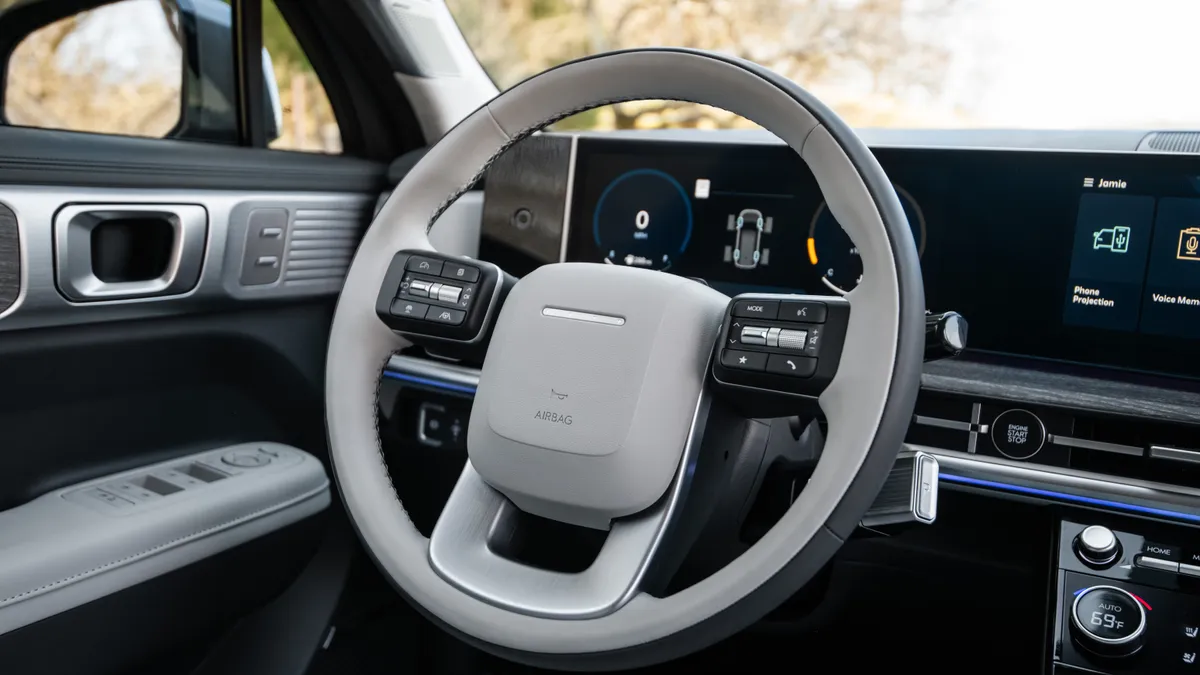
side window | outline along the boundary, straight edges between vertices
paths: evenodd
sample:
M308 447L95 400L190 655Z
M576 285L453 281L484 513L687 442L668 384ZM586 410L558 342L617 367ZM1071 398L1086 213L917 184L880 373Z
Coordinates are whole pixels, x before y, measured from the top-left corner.
M341 135L328 97L312 66L273 0L262 0L263 45L274 73L273 96L279 112L280 128L276 130L278 135L268 145L273 149L338 154L342 152Z
M13 125L147 137L168 137L180 124L183 107L184 73L179 11L175 3L165 0L124 0L72 15L38 29L19 42L10 56L4 81L4 120Z

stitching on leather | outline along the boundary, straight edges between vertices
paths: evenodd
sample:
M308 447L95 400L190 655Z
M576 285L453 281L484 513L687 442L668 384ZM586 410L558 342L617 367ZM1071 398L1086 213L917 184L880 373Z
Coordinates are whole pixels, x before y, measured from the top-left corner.
M246 515L206 528L125 557L64 578L59 580L0 600L0 608L19 600L62 586L104 570L121 565L174 546L179 543L235 525L310 499L328 488L328 480L321 487L288 501L274 504Z
M471 178L440 204L431 217L426 227L426 234L430 232L436 221L449 207L483 177L497 159L513 146L543 128L563 119L579 113L599 107L643 99L640 95L607 99L586 104L557 114L525 128L516 133L495 152ZM698 103L684 99L670 99L675 101L687 103Z
M391 488L392 497L413 528L416 529L416 525L404 507L393 480L385 457L380 430L380 422L379 407L380 395L385 372L392 356L399 355L401 351L397 350L389 353L385 356L383 362L378 369L379 373L376 383L372 408L377 456L381 466L383 474Z

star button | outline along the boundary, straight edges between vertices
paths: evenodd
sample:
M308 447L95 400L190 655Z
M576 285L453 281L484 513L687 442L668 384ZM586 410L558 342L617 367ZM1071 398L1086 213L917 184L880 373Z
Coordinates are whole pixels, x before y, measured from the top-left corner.
M746 364L747 362L747 357L742 356L744 357L739 357L739 364Z

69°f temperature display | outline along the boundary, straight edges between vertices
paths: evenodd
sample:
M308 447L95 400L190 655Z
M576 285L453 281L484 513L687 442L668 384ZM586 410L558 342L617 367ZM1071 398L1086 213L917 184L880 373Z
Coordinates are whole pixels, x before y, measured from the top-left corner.
M1095 586L1078 592L1072 608L1072 620L1078 635L1088 646L1111 647L1135 642L1144 630L1146 615L1142 605L1134 595L1122 589L1111 586Z

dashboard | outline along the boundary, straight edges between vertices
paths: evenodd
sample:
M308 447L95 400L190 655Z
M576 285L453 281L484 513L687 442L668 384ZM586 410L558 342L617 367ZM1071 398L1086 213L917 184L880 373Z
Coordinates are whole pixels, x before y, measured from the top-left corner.
M1192 158L1152 155L903 148L876 150L876 156L893 182L920 252L929 310L957 310L971 321L971 350L1174 375L1200 376L1200 361L1192 358L1200 332L1200 169ZM814 178L801 159L785 146L615 139L583 137L576 147L563 259L645 267L702 279L730 296L751 291L843 295L857 285L863 271L854 246L824 202Z

